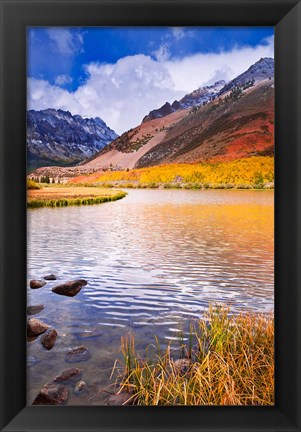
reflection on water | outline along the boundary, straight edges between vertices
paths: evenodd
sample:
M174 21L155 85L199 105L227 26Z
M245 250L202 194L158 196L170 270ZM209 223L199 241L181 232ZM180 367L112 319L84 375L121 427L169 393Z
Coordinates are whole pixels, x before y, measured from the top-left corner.
M91 350L91 361L79 364L84 370L84 380L97 386L106 386L120 343L120 336L134 328L138 345L143 347L154 341L153 335L158 334L162 342L168 343L183 319L201 316L211 301L230 305L233 312L241 310L268 311L273 309L274 260L273 219L273 191L238 191L129 190L128 196L120 201L95 206L32 210L28 212L28 279L37 278L50 273L56 273L61 281L84 277L89 283L76 297L70 298L56 295L50 290L57 282L48 282L45 287L37 290L28 289L28 304L45 304L45 309L37 316L57 329L59 337L53 350L46 352L37 341L29 344L28 354L35 356L40 362L28 370L28 403L31 403L39 388L68 365L64 361L65 350L70 346L83 344ZM70 397L69 404L92 404L86 400ZM105 402L105 395L93 403L98 404Z

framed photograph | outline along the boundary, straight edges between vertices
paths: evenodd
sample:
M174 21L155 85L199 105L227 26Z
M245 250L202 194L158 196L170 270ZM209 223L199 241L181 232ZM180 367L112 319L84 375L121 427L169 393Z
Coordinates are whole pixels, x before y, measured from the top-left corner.
M1 1L1 176L1 430L208 430L300 430L300 38L300 1L185 2L149 1Z

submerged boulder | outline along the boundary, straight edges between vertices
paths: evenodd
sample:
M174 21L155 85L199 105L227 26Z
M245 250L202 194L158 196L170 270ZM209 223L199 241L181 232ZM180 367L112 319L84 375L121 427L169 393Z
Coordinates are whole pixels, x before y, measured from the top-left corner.
M60 384L51 383L43 386L42 388L33 402L33 405L61 405L65 404L69 396L69 392L68 388Z
M27 322L27 336L30 337L36 337L46 332L50 327L50 326L44 323L40 320L36 318L30 318Z
M80 333L76 333L76 337L80 339L85 339L96 338L104 335L104 331L99 329L100 328L93 327L89 327L89 330L78 332Z
M36 305L28 306L27 309L27 314L29 315L33 315L38 313L42 311L43 310L45 306L41 304L40 305Z
M47 284L46 283L46 282L42 280L31 280L29 286L30 284L30 288L35 289L37 289L42 287Z
M57 337L57 332L54 328L50 328L45 332L41 338L41 343L45 349L46 348L47 350L51 350L53 347L56 341Z
M65 359L66 362L70 363L74 363L86 361L90 359L90 354L88 348L82 345L76 347L70 348L66 354Z
M73 280L75 281L71 281L57 285L56 286L52 288L52 291L57 294L72 297L78 294L83 286L87 285L87 281L83 280Z
M81 380L83 372L82 369L76 368L67 368L54 378L53 383L62 384L66 385L73 386L79 381Z
M44 280L57 280L57 277L53 274L48 274L50 275L45 275L44 278Z

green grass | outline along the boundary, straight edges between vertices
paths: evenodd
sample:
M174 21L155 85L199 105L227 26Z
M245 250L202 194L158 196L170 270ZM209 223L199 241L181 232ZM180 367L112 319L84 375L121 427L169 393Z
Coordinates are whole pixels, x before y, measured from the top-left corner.
M104 203L119 200L123 198L127 195L126 192L119 191L115 195L107 196L92 197L84 198L86 197L80 198L68 198L46 199L32 199L27 202L27 207L30 208L53 207L61 207L79 205L88 205Z
M119 374L116 380L120 390L129 392L134 403L138 405L274 405L274 319L272 315L256 314L247 313L234 316L230 314L228 309L218 307L210 308L204 319L192 321L187 339L180 331L178 339L179 346L175 348L171 343L166 350L162 351L156 337L156 354L147 359L148 350L143 359L135 348L135 341L133 335L122 338L121 349L123 356L123 362L121 368L117 368ZM185 368L177 363L179 359L185 362Z

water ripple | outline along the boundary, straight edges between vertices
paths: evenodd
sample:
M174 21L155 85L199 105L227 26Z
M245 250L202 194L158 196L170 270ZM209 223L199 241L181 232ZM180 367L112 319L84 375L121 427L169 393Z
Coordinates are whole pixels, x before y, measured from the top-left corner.
M84 331L95 331L96 337L84 341L90 348L102 346L118 351L121 335L130 328L141 333L142 344L153 343L153 334L159 333L164 340L174 339L174 330L182 319L202 316L209 303L220 302L231 306L233 312L242 310L267 311L273 310L274 283L273 193L250 191L190 191L130 190L128 196L120 201L94 206L36 210L28 212L28 279L41 277L46 274L56 273L61 281L84 277L89 282L75 298L69 298L55 295L50 289L58 282L50 282L41 290L28 290L28 303L33 304L43 303L47 305L41 315L45 321L56 327L62 336L62 343L75 343ZM50 353L48 357L55 363L61 361ZM98 335L103 327L105 336Z

